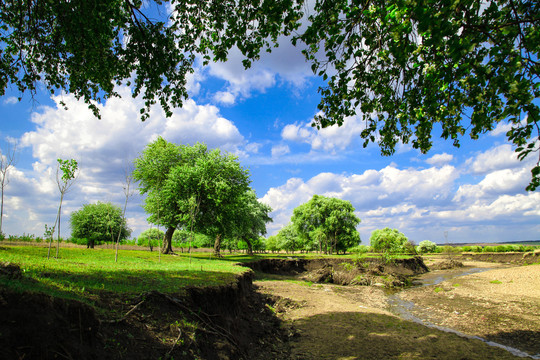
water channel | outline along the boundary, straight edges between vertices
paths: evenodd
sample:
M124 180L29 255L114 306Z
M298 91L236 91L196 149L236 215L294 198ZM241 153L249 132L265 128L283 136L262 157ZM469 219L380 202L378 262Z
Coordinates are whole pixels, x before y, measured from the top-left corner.
M387 309L393 313L399 316L403 319L415 322L425 326L443 331L452 333L465 338L481 340L491 346L498 347L503 349L517 356L527 358L540 359L540 354L535 355L531 355L518 349L514 348L481 338L481 337L465 334L454 329L443 327L435 324L430 320L427 312L418 308L413 302L402 299L398 292L388 294L387 301ZM486 271L494 269L487 267L480 268L465 268L460 271L453 270L446 272L428 273L421 276L414 281L412 288L436 285L454 278ZM408 291L406 289L400 291Z

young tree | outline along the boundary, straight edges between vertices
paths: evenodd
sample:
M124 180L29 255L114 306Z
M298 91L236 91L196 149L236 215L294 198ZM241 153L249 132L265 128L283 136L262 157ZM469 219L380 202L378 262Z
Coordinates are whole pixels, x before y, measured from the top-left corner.
M148 246L151 252L152 250L153 252L153 248L158 246L159 241L164 237L165 233L162 231L156 228L152 228L146 230L141 233L137 239L137 245L142 246Z
M437 248L437 244L431 241L427 240L422 240L417 247L417 252L422 254L425 253L431 253L435 252Z
M396 229L391 229L387 227L383 229L374 230L371 235L370 240L370 244L373 250L376 251L382 252L386 254L402 253L403 252L408 241L407 237Z
M214 253L219 256L221 240L233 233L235 226L234 214L241 205L240 198L249 188L249 180L248 171L240 166L235 155L223 154L217 149L209 151L205 145L198 143L192 146L171 144L159 137L157 140L147 146L143 153L135 162L134 178L140 183L140 193L146 195L144 209L150 214L149 221L167 227L164 239L163 253L172 253L171 240L176 228L189 228L193 224L193 230L215 238ZM198 211L193 212L193 204L197 204Z
M125 200L123 209L122 214L122 219L127 227L126 217L125 217L128 200L132 196L134 192L131 188L131 184L133 180L132 169L129 169L129 167L125 167L125 176L124 180L123 191L125 196ZM118 248L122 231L120 227L119 229L116 241L115 252L115 263L118 259Z
M59 254L60 232L61 209L63 201L65 195L73 184L78 174L78 164L76 160L72 159L67 160L57 159L57 163L56 180L58 188L60 192L60 201L56 221L50 230L49 228L50 238L47 258L49 259L52 241L54 236L55 226L58 229L57 240L56 257L58 258Z
M367 125L361 134L365 146L370 142L378 142L383 155L393 154L399 142L408 143L425 153L431 148L433 133L450 140L458 147L461 136L468 134L473 140L492 130L502 121L511 128L507 133L508 141L515 145L519 160L540 151L539 63L540 55L540 6L537 1L523 0L476 1L459 0L391 1L380 2L336 0L317 0L306 30L295 37L294 42L302 42L308 47L304 53L314 72L329 82L318 90L323 95L319 107L321 114L316 116L313 125L322 128L336 124L341 126L348 116L362 116ZM540 159L532 170L532 179L527 189L532 191L540 185Z
M344 251L349 247L360 244L360 236L356 228L360 220L354 213L354 208L350 202L335 198L330 198L318 195L314 195L311 200L295 208L291 220L304 242L310 243L314 246L318 247L319 251L330 254L334 252Z
M4 192L5 188L9 183L8 173L11 168L16 165L16 160L15 156L16 152L16 144L9 141L7 141L7 148L4 152L0 148L0 189L1 193L0 212L0 236L3 236L2 227L3 222L4 204Z
M72 213L70 219L72 232L72 236L78 238L87 238L87 247L93 249L95 245L105 242L116 242L117 234L120 234L119 241L129 238L131 231L124 220L122 210L119 206L114 205L110 202L104 203L100 201L95 204L86 204L79 210Z

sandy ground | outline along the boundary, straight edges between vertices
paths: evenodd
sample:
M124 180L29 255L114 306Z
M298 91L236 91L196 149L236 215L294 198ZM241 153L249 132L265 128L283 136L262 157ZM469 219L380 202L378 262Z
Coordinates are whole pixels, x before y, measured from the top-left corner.
M273 308L289 328L291 336L291 359L430 359L508 359L519 358L504 350L491 346L479 340L462 337L399 318L386 310L387 295L381 287L343 286L327 284L314 284L292 280L267 280L255 282L261 292L279 297ZM472 267L502 267L497 269L453 279L436 285L410 289L400 292L398 296L418 304L417 315L429 315L429 320L435 324L456 329L464 333L482 337L535 354L540 343L540 302L540 265L508 268L486 263L468 263ZM426 276L440 276L442 272L433 272Z
M398 295L403 299L414 302L416 314L422 318L427 318L434 324L458 330L466 334L479 336L483 338L526 351L530 354L540 356L540 264L517 267L501 268L455 278L435 285L405 290ZM486 266L486 263L469 263L464 264L471 267Z

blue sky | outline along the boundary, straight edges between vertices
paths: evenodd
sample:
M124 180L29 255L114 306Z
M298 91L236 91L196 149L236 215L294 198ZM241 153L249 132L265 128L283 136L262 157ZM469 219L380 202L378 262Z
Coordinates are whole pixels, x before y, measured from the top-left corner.
M450 242L473 242L531 240L540 238L540 192L528 193L524 190L529 181L533 158L519 163L504 134L508 129L504 123L475 142L463 136L459 150L436 136L432 150L424 156L407 145L399 145L395 156L383 158L375 144L364 149L359 135L364 126L358 117L348 118L344 125L317 131L309 126L317 111L319 79L312 75L300 52L285 41L271 54L266 54L247 72L242 69L240 56L233 51L228 62L197 67L189 82L190 99L169 118L165 118L159 107L152 108L151 118L142 124L137 113L142 100L131 98L129 87L117 87L122 99L111 99L100 106L103 119L95 119L84 103L76 101L72 95L49 96L40 90L33 100L28 93L18 102L19 93L10 89L0 100L0 143L5 152L7 141L17 141L17 164L9 173L9 183L5 189L3 231L7 234L43 234L44 224L53 225L58 207L59 194L55 180L56 158L76 158L82 171L65 199L62 209L62 235L69 236L69 215L84 204L107 200L122 206L124 199L123 190L124 168L143 150L144 146L159 136L176 143L206 142L210 146L237 154L242 165L250 169L253 187L261 200L273 208L273 222L267 227L270 236L289 222L293 209L316 194L341 198L351 201L361 222L358 228L363 243L368 244L371 231L385 227L397 228L416 243L427 239L444 244L446 231ZM129 200L127 215L134 236L148 228L141 197L136 194ZM69 110L62 109L59 101L64 101Z

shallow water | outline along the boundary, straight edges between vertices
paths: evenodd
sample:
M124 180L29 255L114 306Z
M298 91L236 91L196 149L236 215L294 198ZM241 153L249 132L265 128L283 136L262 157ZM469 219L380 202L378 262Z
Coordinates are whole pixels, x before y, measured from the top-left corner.
M387 295L387 309L401 318L421 324L425 326L452 333L465 338L481 340L489 345L501 348L508 351L514 355L525 358L540 359L540 354L536 355L531 355L520 350L481 338L482 337L468 335L453 329L439 326L431 322L426 313L421 311L419 313L415 303L403 299L399 296L399 292L394 292ZM477 273L490 270L494 268L486 268L468 268L456 269L441 273L427 273L414 280L412 288L419 287L436 285L445 281L458 277ZM406 289L400 291L407 291Z

